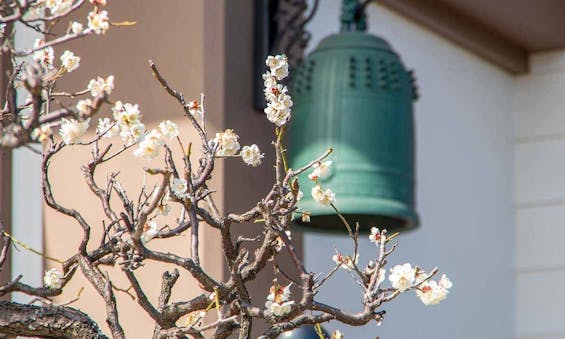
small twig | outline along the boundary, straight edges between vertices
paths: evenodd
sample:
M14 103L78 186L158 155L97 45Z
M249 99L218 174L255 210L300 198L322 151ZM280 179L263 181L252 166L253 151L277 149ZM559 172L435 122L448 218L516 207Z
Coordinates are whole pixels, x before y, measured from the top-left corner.
M61 260L47 255L35 249L23 242L15 238L11 235L5 231L1 233L6 237L8 238L14 243L35 254L40 256L48 260L56 262L60 264L64 264L64 261Z

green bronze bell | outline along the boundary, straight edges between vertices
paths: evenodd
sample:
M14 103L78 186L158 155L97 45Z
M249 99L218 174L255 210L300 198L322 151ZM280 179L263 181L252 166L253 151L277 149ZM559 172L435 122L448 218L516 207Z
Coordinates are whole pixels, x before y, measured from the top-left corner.
M415 208L415 172L413 102L417 97L412 73L406 70L399 57L384 39L366 33L365 13L358 13L358 0L345 0L343 4L342 25L341 32L325 38L318 46L294 71L290 89L294 101L292 122L290 128L289 160L291 168L299 168L321 155L330 147L335 150L329 158L333 161L329 176L319 181L323 188L330 188L336 195L336 206L352 226L359 222L360 230L367 232L372 227L386 228L389 232L407 230L418 226L418 218ZM299 179L304 196L299 203L300 208L311 213L311 222L303 223L299 215L295 219L296 224L307 230L345 232L345 228L331 207L322 205L314 201L310 193L315 184L307 178L308 172L301 175Z

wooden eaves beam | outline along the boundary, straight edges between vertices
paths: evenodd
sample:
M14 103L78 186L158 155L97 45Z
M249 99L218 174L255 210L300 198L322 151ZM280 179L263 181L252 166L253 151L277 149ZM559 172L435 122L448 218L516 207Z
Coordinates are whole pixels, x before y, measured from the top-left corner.
M528 59L528 51L516 44L504 38L475 19L461 12L457 11L438 0L374 0L378 3L406 17L438 34L513 74L522 74L528 72L529 68Z

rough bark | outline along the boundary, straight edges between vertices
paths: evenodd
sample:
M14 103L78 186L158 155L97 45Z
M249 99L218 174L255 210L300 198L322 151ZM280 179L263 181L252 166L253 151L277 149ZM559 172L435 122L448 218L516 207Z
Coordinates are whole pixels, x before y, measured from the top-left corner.
M54 306L40 306L28 305L4 301L0 301L0 334L19 336L28 336L50 338L85 338L106 339L107 337L102 333L97 324L84 313L76 309L70 307Z

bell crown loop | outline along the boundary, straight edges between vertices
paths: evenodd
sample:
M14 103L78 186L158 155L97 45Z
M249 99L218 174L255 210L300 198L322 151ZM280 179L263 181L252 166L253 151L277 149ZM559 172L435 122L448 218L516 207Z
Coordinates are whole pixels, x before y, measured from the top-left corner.
M359 0L342 0L341 25L340 32L359 31L365 32L367 29L367 21L366 14L364 10L364 6L360 4Z

